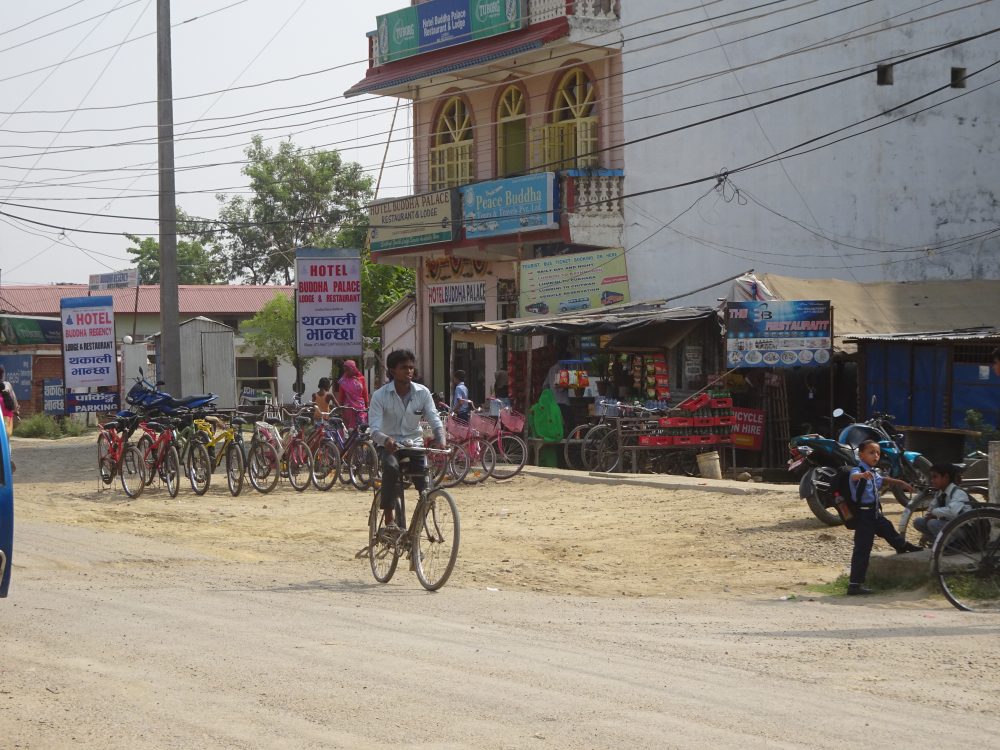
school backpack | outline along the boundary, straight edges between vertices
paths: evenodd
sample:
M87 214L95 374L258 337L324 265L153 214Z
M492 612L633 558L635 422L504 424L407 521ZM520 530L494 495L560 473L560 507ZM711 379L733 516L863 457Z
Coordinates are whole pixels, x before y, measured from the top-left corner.
M831 484L834 500L834 507L847 529L856 529L859 507L859 503L853 498L862 496L868 480L861 478L855 483L851 483L850 476L855 466L847 465L839 467ZM852 494L852 484L856 484L856 492Z

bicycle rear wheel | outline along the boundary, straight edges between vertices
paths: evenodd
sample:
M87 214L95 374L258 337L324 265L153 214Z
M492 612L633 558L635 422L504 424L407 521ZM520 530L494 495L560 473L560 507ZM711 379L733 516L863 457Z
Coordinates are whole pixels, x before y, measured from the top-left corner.
M171 498L176 498L179 492L180 479L181 473L179 453L174 445L169 445L160 470L162 478L165 483L168 493Z
M197 439L192 439L188 447L187 464L187 472L194 494L201 496L205 494L209 488L212 474L212 464L206 446Z
M963 611L995 613L1000 612L1000 508L983 508L964 513L948 523L937 538L934 547L934 573L945 596L952 605Z
M581 454L581 460L585 471L594 471L598 462L601 441L610 432L615 430L610 424L601 423L593 426L585 434L580 448Z
M450 455L436 454L430 454L429 459L433 468L434 486L445 487L453 487L463 481L470 468L470 460L469 455L465 448L458 444L451 444L452 451Z
M110 486L114 478L114 463L110 457L111 447L111 442L107 433L101 432L97 441L97 452L98 456L97 461L100 480L105 486Z
M483 482L492 475L496 464L496 451L489 442L479 436L470 440L466 447L470 460L470 467L462 482L466 484L477 484Z
M457 558L460 539L460 521L457 507L451 495L441 488L430 491L422 504L411 530L412 540L411 554L417 578L425 589L432 591L441 588L452 574Z
M398 531L388 531L384 524L384 514L380 507L381 495L381 489L375 492L369 516L369 535L368 554L371 568L374 578L380 583L387 583L393 576L397 567L400 554L398 543ZM399 513L398 502L395 513Z
M564 446L564 458L567 469L576 470L586 470L583 454L583 445L586 434L594 426L589 423L586 423L575 426L567 436Z
M231 442L227 448L225 458L227 481L228 486L231 493L234 497L239 495L242 489L244 480L245 464L243 453L240 445L235 442Z
M519 437L512 435L504 435L491 442L496 454L496 463L492 474L495 479L502 481L516 476L523 468L527 459L527 447L525 442Z
M248 475L252 486L259 492L266 494L273 490L279 480L279 465L277 452L270 443L258 442L252 446L247 460Z
M302 492L308 487L312 480L313 466L313 458L311 448L300 438L294 438L288 448L287 459L289 482L296 491Z
M319 445L313 456L313 466L312 481L317 490L328 491L334 486L340 473L341 456L339 448L333 440L325 439Z
M156 477L157 473L156 468L156 454L153 450L153 440L148 434L144 434L139 440L137 446L144 459L145 465L145 471L144 473L146 485L150 485Z
M357 490L365 490L373 487L379 471L379 460L378 455L373 445L367 442L363 442L356 445L351 453L349 467L350 481Z
M120 479L123 490L129 498L134 499L139 497L146 485L145 476L145 464L142 454L135 445L127 445L124 450L120 470Z

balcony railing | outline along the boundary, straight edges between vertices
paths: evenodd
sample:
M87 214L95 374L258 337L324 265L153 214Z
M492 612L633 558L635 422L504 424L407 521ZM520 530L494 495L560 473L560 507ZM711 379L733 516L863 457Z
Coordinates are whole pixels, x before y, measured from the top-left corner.
M624 181L624 177L620 175L582 175L574 178L574 194L575 203L574 212L583 216L594 217L621 217L623 212L623 203L622 198Z
M608 20L618 18L619 12L619 5L618 0L529 0L528 6L529 16L531 23L537 23L555 18L566 16L582 19Z

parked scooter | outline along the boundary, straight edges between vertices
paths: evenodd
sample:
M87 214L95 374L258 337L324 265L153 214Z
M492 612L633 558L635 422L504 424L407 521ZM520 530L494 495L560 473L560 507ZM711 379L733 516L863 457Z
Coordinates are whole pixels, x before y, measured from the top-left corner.
M209 407L218 399L217 395L211 393L184 397L177 399L170 394L160 389L164 382L159 380L154 384L146 379L143 369L139 367L139 375L134 384L126 395L126 401L129 405L147 412L157 412L169 415L180 409L185 410L203 409Z

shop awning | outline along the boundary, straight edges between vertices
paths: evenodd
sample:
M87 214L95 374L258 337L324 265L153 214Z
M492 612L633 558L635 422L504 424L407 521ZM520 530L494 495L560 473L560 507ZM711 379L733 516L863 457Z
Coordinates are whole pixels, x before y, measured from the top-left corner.
M717 316L716 310L708 307L684 307L668 308L647 304L640 304L611 310L603 308L536 317L484 322L457 322L445 324L454 340L485 344L494 344L498 335L535 335L552 334L575 335L594 335L635 333L636 339L646 347L670 346L680 340L700 321Z

